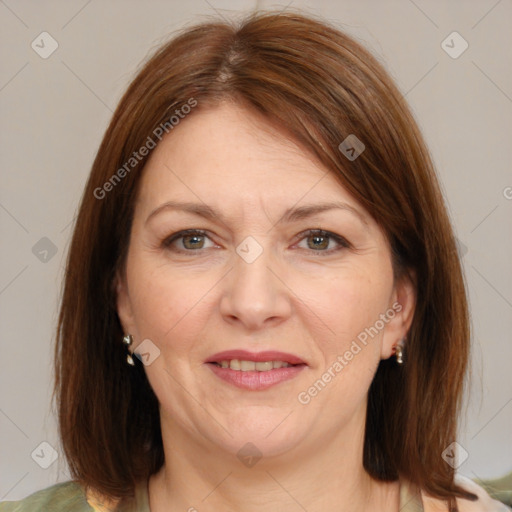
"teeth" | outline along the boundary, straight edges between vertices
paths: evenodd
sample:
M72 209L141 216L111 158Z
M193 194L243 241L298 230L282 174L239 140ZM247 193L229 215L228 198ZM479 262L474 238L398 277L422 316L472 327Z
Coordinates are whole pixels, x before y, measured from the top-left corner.
M267 371L273 369L273 362L271 361L267 361L269 362L259 362L255 363L255 369L258 371Z
M254 371L256 368L256 363L253 361L247 361L243 360L241 361L240 362L240 370L243 371ZM233 364L233 361L231 361L231 368Z
M283 361L274 361L256 362L252 361L242 360L232 359L234 360L222 360L219 365L223 368L230 368L231 370L244 371L268 371L273 369L293 366L288 363Z

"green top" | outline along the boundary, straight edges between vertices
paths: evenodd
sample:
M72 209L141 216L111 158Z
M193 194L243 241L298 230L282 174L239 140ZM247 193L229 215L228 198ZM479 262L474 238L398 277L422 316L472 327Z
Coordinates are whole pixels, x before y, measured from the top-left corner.
M92 506L92 501L88 500L83 488L77 483L72 481L57 484L37 492L20 501L0 503L0 512L41 512L45 511L60 512L93 512L97 511L126 512L150 512L147 482L141 483L136 487L134 499L122 502L113 508L98 506ZM418 488L404 480L400 480L400 512L428 512L424 507L424 503ZM477 488L485 495L482 504L481 512L509 510L499 502L489 498L482 487ZM472 482L473 486L477 485Z
M498 500L512 508L512 472L511 472L501 478L497 479L491 480L478 481L478 484L484 488L488 493L491 496L495 499Z
M147 484L140 484L136 487L134 499L125 501L114 508L104 508L100 506L92 506L92 500L88 501L84 490L76 481L67 481L69 482L60 483L36 492L22 500L14 502L0 502L0 512L92 512L97 511L128 512L150 512Z

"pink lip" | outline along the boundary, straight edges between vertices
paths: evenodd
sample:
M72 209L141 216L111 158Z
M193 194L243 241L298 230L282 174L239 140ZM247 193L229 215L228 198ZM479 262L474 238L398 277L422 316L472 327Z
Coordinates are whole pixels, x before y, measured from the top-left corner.
M215 354L208 359L206 363L219 363L224 360L232 360L234 359L259 362L272 361L278 360L298 366L283 367L261 372L259 371L245 371L233 370L229 368L222 368L214 364L207 365L214 373L218 377L227 382L240 388L250 390L263 390L292 378L299 374L307 365L298 357L291 354L275 351L266 351L254 353L243 350L230 350Z
M215 362L219 363L223 360L231 360L235 359L242 360L259 362L272 361L282 361L291 364L306 364L300 358L292 354L276 351L264 351L255 353L244 350L231 350L227 351L221 352L212 355L205 363Z
M291 379L304 369L307 365L301 365L269 370L264 372L254 371L239 371L228 368L222 368L214 364L206 365L221 379L240 388L254 391L263 390L287 380Z

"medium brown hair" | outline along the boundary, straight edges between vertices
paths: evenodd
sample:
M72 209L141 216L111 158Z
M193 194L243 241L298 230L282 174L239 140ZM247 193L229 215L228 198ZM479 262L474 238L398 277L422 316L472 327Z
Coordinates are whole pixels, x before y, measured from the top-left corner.
M454 470L442 459L442 451L455 440L469 350L469 324L465 287L453 232L429 153L405 100L383 67L361 44L329 24L297 13L254 13L238 24L216 21L189 27L158 49L141 69L119 103L100 146L83 195L68 256L56 346L56 393L61 440L74 479L111 497L132 496L136 483L158 471L164 460L157 399L140 364L133 368L126 364L122 330L116 310L115 275L123 266L129 242L136 193L147 156L125 173L100 200L96 192L144 145L175 111L194 98L200 110L226 100L252 106L291 135L303 149L317 157L374 218L390 241L396 279L411 271L415 273L416 307L407 341L405 365L398 366L394 358L381 361L369 391L363 464L373 478L390 481L405 477L435 497L451 500L454 496L475 498L453 483ZM351 162L337 147L351 133L366 145L361 155Z

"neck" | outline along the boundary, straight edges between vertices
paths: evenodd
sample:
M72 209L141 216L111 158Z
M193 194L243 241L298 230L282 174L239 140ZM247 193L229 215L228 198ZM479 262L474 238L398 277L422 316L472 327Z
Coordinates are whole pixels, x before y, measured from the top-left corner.
M191 443L190 433L183 430L176 425L166 425L161 431L171 433L164 437L165 464L159 472L150 479L149 490L151 511L225 512L253 512L270 509L281 512L296 512L301 509L310 512L335 512L344 511L357 512L367 510L398 511L398 483L384 483L373 480L365 471L362 464L364 429L359 422L354 421L342 431L325 436L315 443L305 441L296 449L279 456L263 457L250 467L244 465L237 457L211 444L207 446Z

